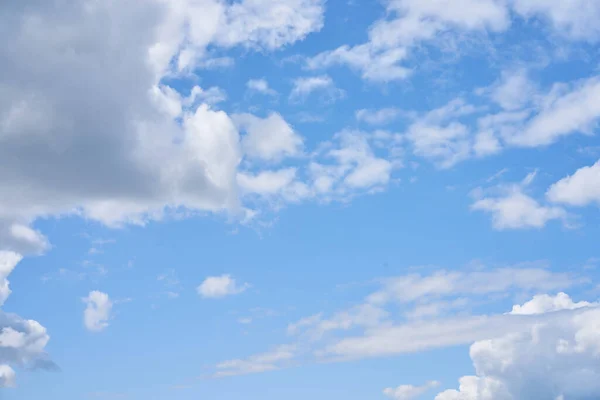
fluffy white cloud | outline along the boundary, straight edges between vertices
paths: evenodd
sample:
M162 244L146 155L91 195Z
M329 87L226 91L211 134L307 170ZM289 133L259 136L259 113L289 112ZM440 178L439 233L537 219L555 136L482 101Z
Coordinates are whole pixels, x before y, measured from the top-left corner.
M556 296L552 296L545 294L537 295L531 300L521 305L514 305L511 314L524 315L544 314L544 313L562 310L572 310L586 307L597 306L598 304L585 301L575 302L564 292L560 292Z
M479 189L473 192L476 199L471 206L471 210L483 211L491 214L494 228L499 230L512 229L543 228L549 221L555 220L559 220L566 224L568 218L568 214L563 208L549 205L543 205L525 193L524 191L531 183L535 178L536 174L535 172L528 175L520 184L506 185L500 185L492 190L489 194L482 193Z
M197 288L198 294L205 298L220 298L241 293L249 287L249 283L245 283L240 286L231 275L225 275L210 277L206 278Z
M469 127L457 120L460 118L474 113L478 110L473 106L465 103L462 99L455 99L444 106L433 110L418 118L409 126L406 137L412 145L415 154L431 160L442 168L449 168L457 163L470 157L472 153L472 144Z
M503 72L501 81L492 89L491 98L504 109L509 111L521 109L533 100L533 96L535 93L535 89L533 85L530 81L526 70L519 70L515 71Z
M600 160L593 165L581 168L572 175L564 178L552 185L547 192L547 196L550 201L576 206L584 206L593 203L600 205Z
M296 168L287 168L276 171L264 171L258 174L254 175L243 173L238 174L238 181L242 189L249 193L254 193L262 195L271 195L279 193L283 190L291 185L296 176Z
M299 156L302 152L303 146L303 138L277 113L271 113L265 118L261 118L248 114L237 114L232 117L237 125L245 134L242 138L242 147L247 157L274 162L280 161L285 157Z
M492 214L492 221L494 228L499 230L529 228L543 228L550 220L565 220L567 214L565 210L559 207L551 206L544 206L540 204L534 199L527 195L519 191L513 191L502 196L490 198L482 198L476 201L471 207L473 210L484 211Z
M420 386L406 385L402 385L395 388L388 388L384 389L383 394L395 400L409 400L414 399L420 396L429 390L439 386L440 383L436 381L429 381L424 385Z
M8 277L12 272L18 263L22 260L22 256L20 254L10 251L4 251L0 250L0 306L2 306L11 293L9 285Z
M374 187L387 184L392 176L393 164L388 160L376 155L369 141L369 137L358 131L343 131L335 135L334 139L337 143L337 147L329 148L326 153L327 157L335 160L337 164L333 166L328 166L324 164L312 163L311 168L315 184L324 189L330 189L337 179L341 185L337 188L343 192Z
M264 94L273 96L277 95L277 92L271 88L269 86L268 82L264 79L252 79L248 81L246 85L249 90L252 91Z
M84 324L87 329L94 332L98 332L104 330L109 326L109 322L111 315L113 303L107 294L99 291L91 291L87 297L83 298L83 300L86 305L86 309L84 311Z
M306 99L311 93L319 91L325 93L325 100L330 101L334 101L343 96L344 92L341 90L336 88L332 78L326 75L322 75L320 76L306 77L294 79L293 88L289 96L290 101L300 101Z
M437 395L435 400L513 400L529 398L587 400L600 396L600 359L600 336L597 332L600 325L600 310L593 308L572 310L574 302L562 293L560 299L548 297L543 303L549 299L553 306L546 310L554 312L546 315L542 314L538 322L524 331L497 335L495 339L488 339L475 342L470 348L470 355L475 367L476 375L461 377L459 390L447 390ZM517 309L528 308L529 302ZM534 310L542 313L545 307ZM539 298L531 302L540 302Z
M46 329L35 320L25 320L15 314L8 314L0 309L0 387L9 387L15 385L15 373L11 366L50 369L56 368L55 364L50 360L45 352L45 347L49 339ZM7 277L21 260L22 256L16 253L4 251L0 251L0 304L1 306L10 294Z
M578 133L592 133L596 123L600 118L600 105L596 100L600 94L600 79L595 77L572 84L555 84L551 91L539 98L535 116L519 129L506 132L504 139L508 144L523 147L534 147L552 144L562 137Z
M341 64L359 71L364 79L379 82L386 82L408 78L411 69L400 64L407 59L410 49L420 42L433 39L438 32L456 29L468 31L485 30L499 31L506 28L510 21L507 9L501 1L491 0L462 0L458 1L440 0L396 0L385 3L387 14L392 16L377 21L369 28L369 42L354 46L344 45L334 50L324 52L308 60L307 65L309 69L319 69Z

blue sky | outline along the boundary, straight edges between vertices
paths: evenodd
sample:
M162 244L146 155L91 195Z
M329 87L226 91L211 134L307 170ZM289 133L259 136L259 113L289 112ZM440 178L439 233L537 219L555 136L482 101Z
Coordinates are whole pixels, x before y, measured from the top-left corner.
M586 400L600 398L600 317L598 280L600 223L600 148L599 3L583 0L350 0L147 0L141 1L29 0L0 6L0 46L0 319L0 399L297 399Z

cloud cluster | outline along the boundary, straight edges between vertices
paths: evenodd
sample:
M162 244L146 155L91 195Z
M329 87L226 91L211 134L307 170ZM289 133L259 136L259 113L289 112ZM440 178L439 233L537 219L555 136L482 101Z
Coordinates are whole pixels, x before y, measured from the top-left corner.
M526 21L538 19L549 22L556 34L567 39L595 42L600 39L600 31L594 23L595 19L600 15L600 4L583 0L548 1L540 0L513 0L509 1L497 0L393 0L385 3L386 15L372 24L368 31L368 42L356 45L343 45L333 50L323 52L307 60L307 68L315 70L323 69L338 65L345 65L359 72L363 79L374 82L387 82L406 79L412 72L410 64L411 51L422 43L434 43L440 34L454 33L459 34L503 33L510 28L515 17Z
M517 333L513 332L490 339L475 342L470 349L470 355L475 367L476 375L461 377L459 390L447 390L437 395L435 400L513 400L529 398L584 400L600 397L600 336L597 332L600 321L600 310L594 306L575 303L564 293L555 297L549 296L538 296L522 306L517 305L512 309L547 316L525 331Z
M15 386L16 376L12 366L35 368L56 368L45 352L45 347L50 338L45 328L36 321L23 319L17 315L6 313L0 309L0 387L6 387ZM0 307L5 303L11 292L7 278L23 257L17 253L6 251L0 251Z
M306 355L319 362L339 361L396 355L452 346L470 344L479 340L486 340L505 334L526 332L541 321L548 321L547 317L529 310L536 309L549 309L544 297L536 296L533 301L540 306L525 305L514 313L488 315L472 313L479 303L517 294L535 294L565 289L581 283L581 279L570 274L553 272L547 269L532 265L521 265L513 267L490 269L485 268L453 272L440 270L424 275L415 273L381 280L379 289L366 296L363 302L336 312L329 316L322 312L301 319L288 325L287 332L289 336L296 339L294 355L280 363L270 364L268 370L284 367ZM254 372L262 372L261 364L254 362L256 355L246 359L236 360L236 365L245 366L244 373L253 372L249 365L259 365ZM555 308L561 306L573 309L585 307L585 303L571 303L562 297L553 303ZM399 396L405 392L410 393L417 388L411 386L397 391L390 387L389 396Z

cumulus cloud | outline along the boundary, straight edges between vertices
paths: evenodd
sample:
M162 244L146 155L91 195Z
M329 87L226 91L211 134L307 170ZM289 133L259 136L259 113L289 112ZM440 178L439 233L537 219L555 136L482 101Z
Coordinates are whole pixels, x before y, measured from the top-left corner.
M0 309L0 387L9 387L15 385L16 374L11 366L34 368L42 368L49 369L56 367L45 352L45 347L50 339L45 328L36 321L23 319L17 315L6 313ZM0 304L2 306L11 293L7 277L21 260L22 256L16 253L5 251L0 251Z
M266 118L261 118L248 114L235 114L233 118L237 125L245 134L242 138L242 146L247 157L270 162L278 162L284 157L291 157L298 156L302 153L303 145L303 139L283 118L279 113L271 113Z
M529 315L542 314L555 311L564 310L573 310L586 307L597 306L598 304L585 301L575 302L564 292L560 292L555 296L551 296L547 294L536 295L533 299L521 305L514 305L511 314L524 315Z
M11 293L9 285L8 277L12 272L18 263L22 260L22 256L20 254L10 251L0 251L0 306L2 306Z
M461 377L459 390L447 390L438 394L435 400L485 400L489 399L512 400L531 398L587 400L600 396L600 367L600 336L596 333L600 322L600 310L594 307L585 309L573 310L573 301L564 294L560 294L556 298L548 297L535 299L521 306L516 306L512 309L531 309L533 303L553 304L552 306L534 307L536 312L553 311L549 314L541 314L538 322L522 332L511 332L488 339L475 342L470 349L470 354L477 375Z
M107 294L99 291L91 291L87 297L83 298L84 303L86 304L86 308L84 312L84 325L89 331L96 332L102 331L108 327L113 305L113 303Z
M572 175L564 178L552 185L546 193L549 200L553 202L566 204L574 206L583 206L594 203L600 205L600 160L593 165L581 168Z
M205 298L220 298L241 293L245 291L249 286L248 282L239 285L231 275L226 274L219 276L207 277L197 288L198 294Z
M562 208L557 206L541 204L536 200L524 192L528 185L529 186L535 177L535 172L527 176L521 183L510 185L500 185L488 192L474 191L475 201L471 206L472 210L482 211L491 214L493 227L498 230L515 229L540 228L544 227L549 221L556 220L562 221L566 223L568 219L568 213Z
M343 96L344 92L341 90L336 88L332 78L326 75L319 76L296 78L293 83L293 88L289 96L290 101L301 101L307 98L311 93L319 91L325 94L324 99L328 101L334 101Z
M267 81L263 78L264 79L251 79L246 83L246 87L251 91L267 95L274 96L278 93L270 87Z

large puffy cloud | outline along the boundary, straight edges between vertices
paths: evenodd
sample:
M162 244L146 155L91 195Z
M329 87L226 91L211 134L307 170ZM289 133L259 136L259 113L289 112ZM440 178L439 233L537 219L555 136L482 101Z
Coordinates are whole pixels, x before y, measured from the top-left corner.
M321 0L248 0L232 3L215 0L135 1L53 0L0 2L0 36L12 38L0 43L0 170L0 303L4 302L10 293L7 278L23 255L42 253L50 247L49 241L30 225L38 218L72 214L113 226L129 223L141 224L181 208L234 214L241 211L237 190L237 168L242 156L237 127L227 114L213 107L226 96L219 88L193 88L190 97L184 97L160 81L166 76L196 67L217 67L231 63L227 57L213 57L212 49L239 46L272 50L301 39L322 26L323 5ZM0 311L0 385L14 385L15 376L12 367L49 367L53 365L43 351L49 336L39 323ZM104 328L110 315L110 298L99 292L92 292L87 298L86 326L96 330Z
M573 311L563 311L572 309L574 302L564 295L560 295L552 301L555 306L550 309L538 309L539 312L547 311L536 324L521 332L511 332L493 339L477 341L471 346L470 353L476 372L476 376L465 376L460 379L460 388L456 390L447 390L437 395L435 400L511 400L535 398L540 399L591 400L600 396L600 336L597 331L600 324L600 310L596 308L583 308ZM547 303L547 299L538 297L528 304ZM519 309L528 308L527 303Z
M160 20L160 8L153 2L102 2L70 1L68 8L51 1L37 7L13 6L2 14L1 29L15 39L0 44L0 53L7 62L2 65L0 105L0 157L3 161L0 171L0 219L26 224L39 216L75 213L110 224L132 221L139 222L148 216L158 216L165 206L223 210L235 205L234 172L238 160L237 131L226 115L203 106L186 114L182 130L173 123L169 115L158 113L156 103L149 94L156 81L148 62L148 50L157 39L156 26ZM180 144L173 144L175 138L180 138Z
M221 212L238 212L236 170L241 157L238 131L228 115L200 102L215 103L224 97L218 88L195 88L190 98L184 99L167 86L156 86L163 74L172 72L172 65L184 63L189 66L208 58L207 45L231 47L236 45L274 49L301 39L322 26L323 6L321 0L281 0L274 2L248 0L231 4L213 0L95 2L86 0L36 2L31 1L0 5L0 34L13 39L0 43L0 56L5 61L0 68L0 196L0 235L3 246L26 253L38 253L49 247L44 237L27 226L38 217L72 213L113 225L163 217L165 210L180 208Z

